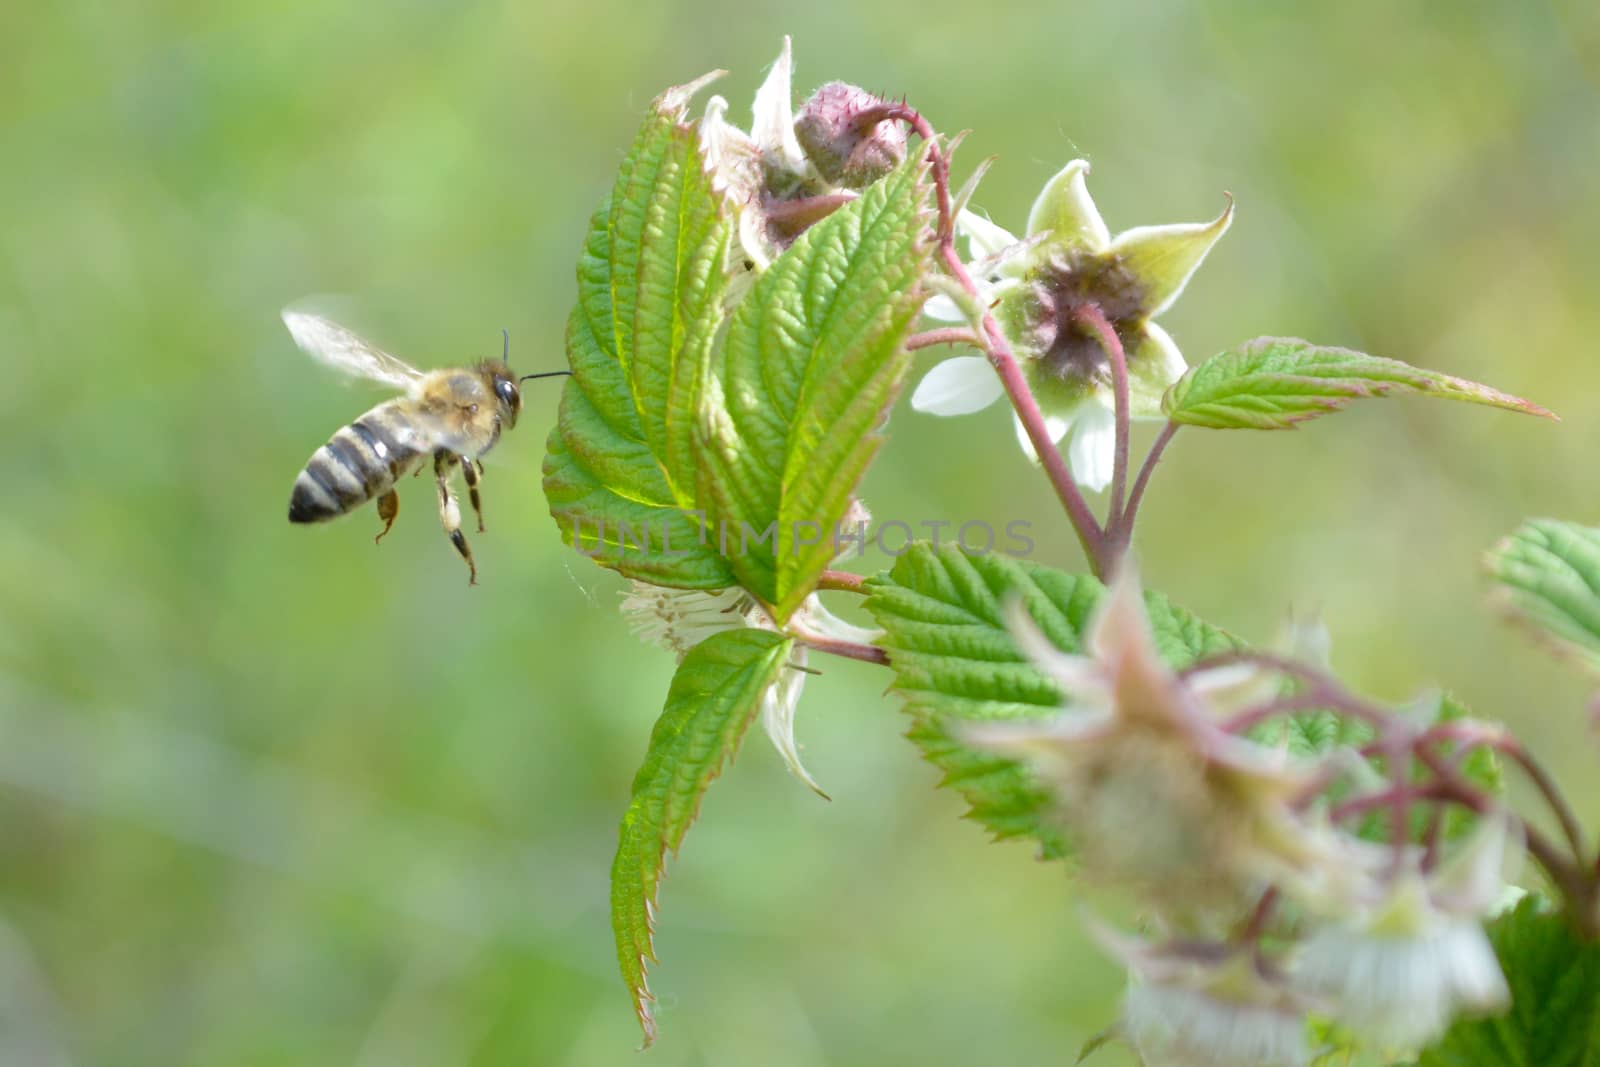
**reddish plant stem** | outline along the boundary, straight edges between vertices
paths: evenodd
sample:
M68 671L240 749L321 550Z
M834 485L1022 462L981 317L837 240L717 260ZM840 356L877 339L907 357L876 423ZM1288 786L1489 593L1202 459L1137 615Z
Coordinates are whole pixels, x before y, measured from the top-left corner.
M1071 522L1093 573L1102 580L1109 580L1112 562L1103 530L1079 490L1067 463L1051 437L1043 416L1008 345L992 315L985 314L984 324L989 340L987 352L1044 470Z
M1581 862L1586 853L1581 824L1567 799L1546 769L1514 738L1498 730L1486 730L1469 723L1456 722L1439 724L1426 732L1419 740L1419 745L1436 740L1453 740L1473 745L1482 745L1504 756L1519 767L1535 787L1556 818L1575 858Z
M890 665L890 658L886 651L878 647L804 632L794 627L791 622L791 630L800 643L811 649L845 658L886 666Z
M1309 692L1279 697L1244 709L1229 717L1222 725L1224 731L1241 736L1262 723L1278 715L1302 711L1319 710L1327 705L1319 692Z
M1238 936L1239 941L1246 944L1258 940L1265 931L1278 899L1278 888L1269 886L1263 893Z
M964 344L979 348L983 347L982 339L971 330L963 327L950 327L933 329L912 334L905 339L904 346L909 352L928 347L944 344Z
M1397 874L1403 867L1410 835L1410 810L1416 798L1414 788L1410 784L1413 767L1411 753L1410 736L1401 730L1392 730L1385 740L1388 775L1394 787L1393 796L1388 808L1392 868Z
M1436 805L1430 815L1423 833L1423 856L1421 860L1422 867L1425 871L1432 870L1437 863L1443 838L1445 819L1445 810L1443 805ZM1476 746L1463 744L1450 754L1450 766L1458 772L1467 758Z
M1452 789L1452 799L1458 799L1481 816L1499 812L1518 828L1529 852L1544 869L1551 882L1566 898L1568 916L1581 934L1592 941L1600 936L1600 916L1595 905L1600 898L1600 883L1581 860L1570 858L1541 832L1462 778L1442 756L1427 746L1417 746L1415 752L1418 759Z
M1462 795L1452 786L1439 783L1425 785L1394 786L1384 790L1359 796L1335 806L1327 813L1331 822L1339 822L1365 815L1377 810L1392 809L1398 797L1409 803L1419 800L1434 800L1452 802L1472 807L1477 803Z
M850 572L835 570L823 570L818 583L818 589L848 592L865 595L865 577Z
M940 245L954 247L954 218L949 191L949 162L938 143L936 131L920 112L906 104L885 104L881 111L881 118L863 117L865 122L888 120L906 122L924 142L928 154L934 185L939 222L937 237Z
M1154 471L1167 447L1180 428L1180 424L1169 421L1163 428L1147 454L1130 493L1126 507L1118 523L1111 530L1111 536L1120 551L1125 551L1131 543L1138 514L1145 493Z
M1126 353L1116 331L1097 303L1089 302L1073 309L1073 317L1079 325L1086 327L1095 333L1111 364L1113 388L1115 429L1114 462L1110 502L1106 523L1107 530L1115 531L1120 527L1126 492L1129 467L1131 417ZM1118 537L1114 532L1109 542L1116 548Z
M1378 739L1373 746L1384 755L1386 772L1393 788L1381 795L1389 813L1390 842L1396 870L1404 861L1410 826L1410 810L1415 798L1414 791L1409 785L1412 767L1411 752L1416 735L1391 713L1350 693L1335 679L1322 670L1277 655L1241 650L1195 664L1183 672L1185 676L1199 669L1230 663L1253 663L1299 679L1307 686L1304 690L1247 710L1228 724L1231 728L1239 723L1245 729L1281 711L1330 708L1370 723L1378 733Z
M1106 579L1112 562L1105 533L1081 494L1067 464L1049 434L1042 414L1011 349L992 313L985 309L982 316L980 343L995 370L1047 476L1072 525L1092 571L1101 579ZM937 238L940 256L953 279L977 302L982 293L955 249L955 221L949 189L949 162L939 145L936 132L919 112L905 104L885 104L881 111L863 117L863 121L893 120L906 122L926 144L938 213Z
M1245 729L1279 712L1319 708L1331 708L1368 722L1384 737L1395 731L1400 722L1392 714L1351 694L1333 677L1320 669L1276 654L1245 649L1240 649L1197 661L1178 672L1183 679L1204 671L1234 664L1253 664L1304 681L1309 689L1270 701L1240 713L1236 720L1249 714Z

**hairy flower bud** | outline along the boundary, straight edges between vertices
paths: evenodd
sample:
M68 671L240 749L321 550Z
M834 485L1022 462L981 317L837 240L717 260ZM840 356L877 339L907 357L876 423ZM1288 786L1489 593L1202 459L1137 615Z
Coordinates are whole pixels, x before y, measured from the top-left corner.
M858 190L881 178L906 159L907 135L901 123L878 118L888 102L858 87L841 82L830 82L817 89L801 110L795 124L795 135L808 158L825 181Z

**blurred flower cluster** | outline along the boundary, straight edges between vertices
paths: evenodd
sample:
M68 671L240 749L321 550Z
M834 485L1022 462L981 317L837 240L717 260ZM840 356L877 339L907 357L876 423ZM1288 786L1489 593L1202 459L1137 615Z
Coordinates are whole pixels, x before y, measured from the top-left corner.
M1503 897L1502 871L1520 848L1507 818L1490 812L1455 845L1411 841L1409 809L1445 791L1405 781L1399 759L1381 770L1347 747L1317 759L1251 739L1249 727L1275 707L1304 706L1298 696L1283 700L1279 665L1238 660L1177 674L1162 662L1134 568L1125 564L1097 612L1080 653L1061 651L1041 631L1019 601L1011 603L1009 625L1018 647L1063 693L1063 713L1053 718L968 726L967 743L1026 763L1055 798L1057 815L1081 857L1083 876L1124 892L1140 904L1150 925L1142 938L1101 930L1101 940L1131 973L1119 1031L1151 1066L1275 1067L1311 1062L1310 1019L1335 1020L1373 1048L1403 1055L1436 1038L1460 1012L1497 1010L1507 1004L1508 988L1480 923ZM1361 817L1378 808L1400 812L1401 837L1375 843L1358 834ZM1409 724L1372 709L1380 735L1403 736Z

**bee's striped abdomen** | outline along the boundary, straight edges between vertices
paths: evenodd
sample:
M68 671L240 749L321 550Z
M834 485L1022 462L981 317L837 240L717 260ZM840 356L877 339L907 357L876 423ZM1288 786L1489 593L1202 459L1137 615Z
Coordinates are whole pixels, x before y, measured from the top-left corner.
M397 479L423 454L413 442L416 437L396 403L386 401L339 431L315 452L294 483L289 509L290 522L306 523L330 520L389 490Z

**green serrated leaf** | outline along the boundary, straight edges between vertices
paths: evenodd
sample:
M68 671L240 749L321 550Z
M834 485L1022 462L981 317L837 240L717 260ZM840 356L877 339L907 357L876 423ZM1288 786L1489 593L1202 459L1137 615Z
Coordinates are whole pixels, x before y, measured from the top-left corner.
M878 643L889 652L897 692L915 720L908 735L945 774L943 783L960 791L970 804L970 814L1001 839L1032 835L1046 858L1064 857L1071 850L1059 827L1048 816L1052 800L1026 769L1013 762L959 745L943 724L950 719L986 721L1049 715L1059 712L1063 694L1015 646L1002 619L1002 606L1011 595L1019 596L1045 633L1061 648L1074 651L1105 590L1095 578L1069 574L997 554L972 555L953 547L913 543L888 573L869 580L866 606L885 635ZM1175 668L1241 647L1236 639L1149 591L1144 598L1162 658Z
M932 252L926 229L929 192L923 163L912 160L806 231L761 277L733 314L722 349L711 358L703 410L701 499L720 533L728 537L731 565L741 584L767 603L781 622L801 603L837 550L832 541L852 493L883 440L875 431L897 395L909 359L901 344L923 301L919 283Z
M728 249L735 229L732 214L704 171L696 126L683 122L689 86L669 91L655 102L622 166L610 196L593 217L578 268L579 302L569 319L565 346L573 375L563 390L559 420L547 444L544 490L567 543L576 543L601 564L655 584L710 589L733 584L733 576L695 515L694 416L711 346L724 320Z
M1488 933L1512 992L1512 1006L1499 1017L1458 1020L1442 1038L1418 1057L1415 1067L1600 1067L1600 944L1578 940L1566 919L1531 895L1488 925Z
M764 630L746 629L715 633L692 648L676 670L662 713L653 730L645 758L634 780L631 801L621 823L619 843L611 874L611 915L621 969L648 1045L656 1033L646 975L647 962L655 962L652 941L658 889L668 852L676 852L696 815L705 791L734 754L758 708L762 692L774 682L789 657L792 640Z
M1497 584L1503 605L1561 652L1592 673L1600 673L1600 529L1549 519L1531 520L1502 541L1486 556L1486 567Z
M1213 428L1288 429L1304 421L1342 409L1355 399L1410 393L1470 402L1553 418L1552 413L1528 401L1467 380L1342 348L1319 346L1294 338L1268 338L1253 340L1239 349L1223 352L1191 368L1163 397L1163 411L1174 422Z

